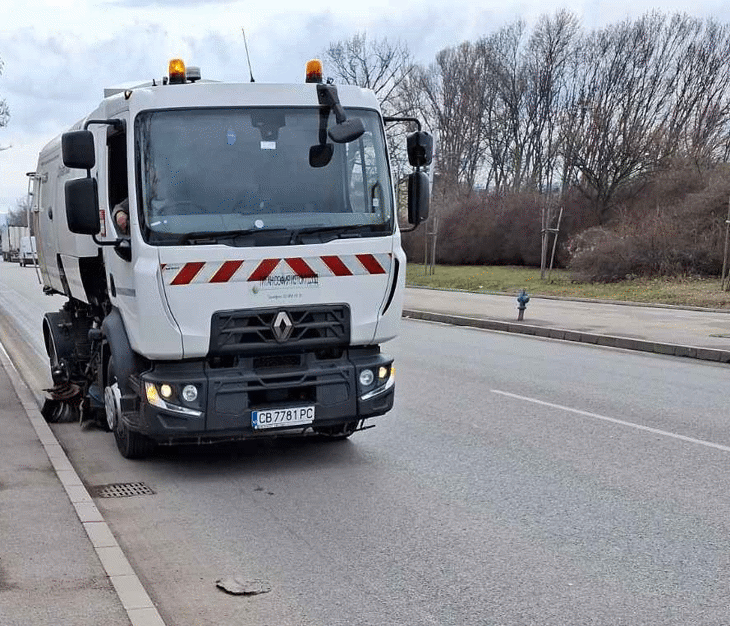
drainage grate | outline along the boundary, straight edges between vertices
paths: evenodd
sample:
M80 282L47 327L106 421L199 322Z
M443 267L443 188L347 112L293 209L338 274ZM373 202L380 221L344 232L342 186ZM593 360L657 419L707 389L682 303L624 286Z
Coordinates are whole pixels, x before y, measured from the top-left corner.
M132 483L120 483L94 486L90 488L92 496L102 498L119 498L143 495L153 495L155 492L142 482L134 482Z

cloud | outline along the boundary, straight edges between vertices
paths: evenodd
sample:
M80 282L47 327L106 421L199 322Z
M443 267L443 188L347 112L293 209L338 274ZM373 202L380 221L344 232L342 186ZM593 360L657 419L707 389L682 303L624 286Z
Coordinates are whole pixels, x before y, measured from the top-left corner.
M133 8L150 8L157 9L168 6L176 8L185 7L190 7L203 8L211 6L230 4L230 0L114 0L105 3L110 9L114 9L118 7Z
M0 129L0 146L13 145L12 149L0 153L0 199L21 197L26 188L25 172L34 169L36 155L45 143L93 110L103 98L103 88L126 82L151 80L165 75L169 59L178 56L199 67L204 78L228 81L248 81L249 72L240 28L245 25L254 77L260 82L301 82L306 60L323 54L330 42L346 39L363 30L371 37L405 42L418 62L430 64L439 50L486 35L521 17L530 22L563 6L581 16L586 29L601 27L630 15L637 16L656 6L654 0L640 0L624 7L626 14L617 15L615 4L604 0L521 0L516 3L476 3L471 0L454 0L448 4L425 0L394 3L390 0L362 0L356 4L325 1L309 6L290 0L256 4L227 0L75 0L73 12L63 0L39 0L33 3L21 3L5 13L0 28L0 57L4 63L0 77L0 99L6 99L11 111L9 126ZM730 23L730 4L723 0L667 0L661 9L666 12L685 11L698 16L713 16Z

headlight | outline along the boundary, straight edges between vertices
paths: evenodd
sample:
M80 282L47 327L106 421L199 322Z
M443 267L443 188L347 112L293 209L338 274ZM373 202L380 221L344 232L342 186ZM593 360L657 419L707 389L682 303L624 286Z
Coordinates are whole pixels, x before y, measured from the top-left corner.
M165 400L176 394L175 390L172 385L166 383L158 384L150 382L145 382L145 394L147 402L152 406L174 413L192 417L200 417L204 412L172 403ZM192 402L198 398L197 386L190 384L184 387L181 395L187 401Z
M145 384L146 396L148 403L151 405L160 407L165 406L163 402L160 398L156 385L147 381Z
M382 394L391 389L394 385L395 368L392 364L391 366L381 366L378 370L378 385L360 397L361 401L369 400Z

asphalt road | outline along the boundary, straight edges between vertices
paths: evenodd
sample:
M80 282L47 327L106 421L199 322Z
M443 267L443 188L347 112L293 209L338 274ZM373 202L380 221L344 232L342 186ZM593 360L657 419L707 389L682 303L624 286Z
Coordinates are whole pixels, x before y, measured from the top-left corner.
M728 469L730 458L730 416L727 411L728 366L405 320L400 337L387 348L397 357L397 401L391 414L373 421L378 426L339 443L286 441L218 447L164 449L144 462L125 461L117 454L112 435L67 423L53 429L88 487L121 482L144 482L155 494L125 498L100 498L95 500L168 625L507 625L730 624L727 582L730 572ZM39 328L42 309L57 307L29 280L34 270L0 263L0 337L30 382L47 377ZM216 579L230 575L269 583L270 593L247 597L226 595L215 587Z

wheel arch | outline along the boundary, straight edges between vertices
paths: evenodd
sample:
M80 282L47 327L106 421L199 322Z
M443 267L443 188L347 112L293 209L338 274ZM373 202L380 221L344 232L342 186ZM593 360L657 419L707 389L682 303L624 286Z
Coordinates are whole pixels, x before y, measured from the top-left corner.
M113 366L118 381L123 390L130 390L129 379L137 370L137 361L131 346L122 317L119 310L115 308L103 320L101 328L105 340L102 349L102 359L101 364L102 372L106 372L106 367L109 360L113 360Z

